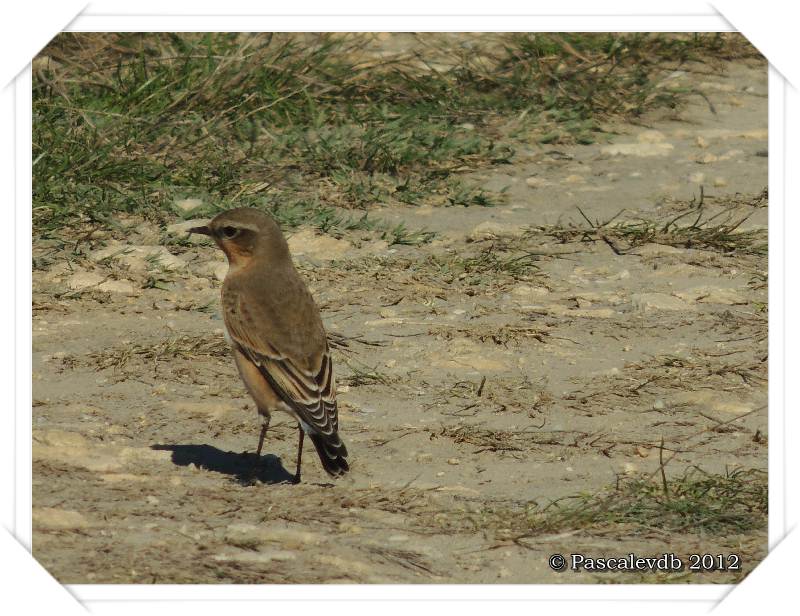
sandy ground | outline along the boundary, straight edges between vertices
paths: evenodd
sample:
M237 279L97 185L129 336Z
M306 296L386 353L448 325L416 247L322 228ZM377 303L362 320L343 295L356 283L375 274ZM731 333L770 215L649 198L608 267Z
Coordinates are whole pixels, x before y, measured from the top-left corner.
M353 232L336 239L299 228L290 240L298 265L313 291L336 348L342 434L352 454L352 474L333 484L307 448L302 485L291 485L297 433L288 418L275 416L261 461L252 459L259 431L254 406L243 389L224 340L217 304L224 257L202 239L186 245L182 226L161 229L140 220L120 219L126 233L94 234L77 255L71 246L36 242L33 289L33 554L64 583L585 582L681 581L728 582L740 575L554 573L546 562L552 552L614 556L700 553L740 553L748 571L766 551L766 532L729 536L684 532L572 529L528 536L517 527L527 504L613 487L619 477L650 476L659 470L659 453L670 459L666 477L680 475L693 464L710 473L737 467L767 469L767 257L648 244L627 252L601 241L562 241L550 233L555 225L583 222L578 207L592 220L668 216L696 206L703 185L706 212L732 197L750 218L743 228L767 225L766 200L756 198L767 185L767 76L764 70L733 65L727 74L677 73L672 76L706 93L675 117L655 116L636 126L619 126L609 145L521 147L512 165L473 176L489 189L507 188L508 203L492 208L380 208L370 214L439 232L429 245L390 247L373 234Z

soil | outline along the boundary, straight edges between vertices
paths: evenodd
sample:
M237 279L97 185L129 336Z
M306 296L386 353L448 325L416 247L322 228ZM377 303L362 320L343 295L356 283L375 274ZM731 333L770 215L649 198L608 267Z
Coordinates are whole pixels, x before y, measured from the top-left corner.
M57 242L35 241L33 289L33 554L62 583L463 583L732 582L743 572L684 574L553 572L547 564L551 553L609 556L708 553L738 553L747 572L766 554L766 531L722 536L698 530L632 529L624 524L567 528L543 534L520 531L520 508L582 493L600 493L627 477L659 477L662 460L668 481L695 467L714 474L735 468L767 469L767 255L651 243L631 248L617 241L552 235L552 228L606 221L670 217L701 205L708 217L734 203L734 215L750 217L739 229L766 228L767 167L767 70L733 63L725 75L692 71L670 75L702 93L677 115L656 114L635 125L615 125L609 143L569 146L532 145L519 149L511 165L472 176L489 190L506 189L507 203L495 207L375 208L371 216L438 232L432 243L392 247L369 232L349 232L335 239L304 228L288 232L298 266L316 297L335 349L342 435L351 453L352 472L340 481L329 480L311 448L305 450L303 483L289 483L296 453L296 427L288 417L274 416L261 460L253 459L260 425L225 343L218 308L224 257L203 239L186 242L183 227L164 229L140 219L119 217L125 232L108 230L83 239L89 250L79 256Z

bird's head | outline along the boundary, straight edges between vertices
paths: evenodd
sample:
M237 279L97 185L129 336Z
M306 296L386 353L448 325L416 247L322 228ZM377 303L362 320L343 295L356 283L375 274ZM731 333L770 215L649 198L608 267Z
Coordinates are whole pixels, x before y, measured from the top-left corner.
M205 226L191 228L188 232L206 235L213 239L226 256L232 269L247 267L257 256L267 264L275 265L289 258L289 249L279 227L272 217L265 213L252 208L237 208L220 213Z

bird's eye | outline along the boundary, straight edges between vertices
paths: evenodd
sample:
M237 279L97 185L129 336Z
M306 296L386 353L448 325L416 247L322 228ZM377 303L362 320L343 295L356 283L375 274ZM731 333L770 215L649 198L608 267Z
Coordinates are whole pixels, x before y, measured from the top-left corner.
M231 239L235 237L239 234L239 229L231 226L226 226L222 228L222 232L223 236L227 239Z

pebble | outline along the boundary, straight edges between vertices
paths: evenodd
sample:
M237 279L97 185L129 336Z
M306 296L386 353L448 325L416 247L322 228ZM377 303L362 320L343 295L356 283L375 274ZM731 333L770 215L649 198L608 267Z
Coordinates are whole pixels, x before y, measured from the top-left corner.
M375 571L375 566L366 562L358 561L350 559L346 559L331 553L318 553L313 558L320 564L330 571L339 571L362 574L367 574Z
M647 313L657 311L677 311L692 310L694 307L677 297L663 293L642 293L631 295L631 301L635 309Z
M695 161L699 164L707 164L715 162L719 159L717 156L709 152L707 152L695 158Z
M379 327L395 325L399 325L404 323L404 319L396 317L384 317L377 320L368 320L364 322L364 325L370 327Z
M39 508L35 506L32 510L32 520L34 527L50 529L79 529L86 528L90 526L88 519L82 514L76 511L56 508L45 507Z
M695 144L699 147L704 149L710 146L707 140L701 136L697 136L695 140Z
M716 187L724 187L728 184L725 178L721 177L715 177L713 181L713 186Z
M525 233L525 228L518 225L506 224L490 221L486 221L478 225L469 233L468 238L473 241L479 241L487 239L493 239L501 237L522 237Z
M100 284L97 288L101 291L131 296L136 296L140 294L140 290L132 283L128 281L118 280L109 280Z
M214 560L221 562L228 562L232 561L236 562L253 563L267 563L275 561L286 561L293 560L297 557L293 552L282 550L268 550L264 551L225 552L215 555Z
M674 148L672 144L668 143L652 142L647 142L643 143L621 143L605 146L601 150L602 153L614 156L620 155L625 156L650 157L659 156L665 156L671 153Z
M666 136L661 131L655 130L646 130L641 132L637 135L637 139L639 143L646 143L650 144L657 143L661 143L666 140Z
M511 289L511 294L517 297L525 298L534 297L539 297L549 295L550 291L544 287L533 287L529 285L520 284Z
M676 296L686 301L710 304L735 305L747 303L747 299L735 289L703 285L682 291L675 292Z
M352 245L346 240L337 239L327 235L318 235L311 229L306 228L294 234L287 240L291 253L296 256L301 255L306 255L324 261L328 261L341 258L353 250Z
M189 212L202 206L204 202L200 199L196 198L188 198L186 199L176 200L175 205L178 209L184 212Z
M283 546L293 549L300 549L312 545L317 545L323 542L322 536L308 531L285 527L273 527L243 523L236 523L228 526L225 535L228 540L235 541L243 539L251 540L261 544L266 543L279 543Z
M450 465L459 465L461 461L460 460L459 458L450 458L446 461Z
M532 188L539 188L551 185L551 183L546 180L542 178L536 177L528 177L525 181L526 185Z
M106 278L98 274L91 272L77 272L68 278L66 282L67 289L76 290L81 290L89 288L96 287L102 283Z

